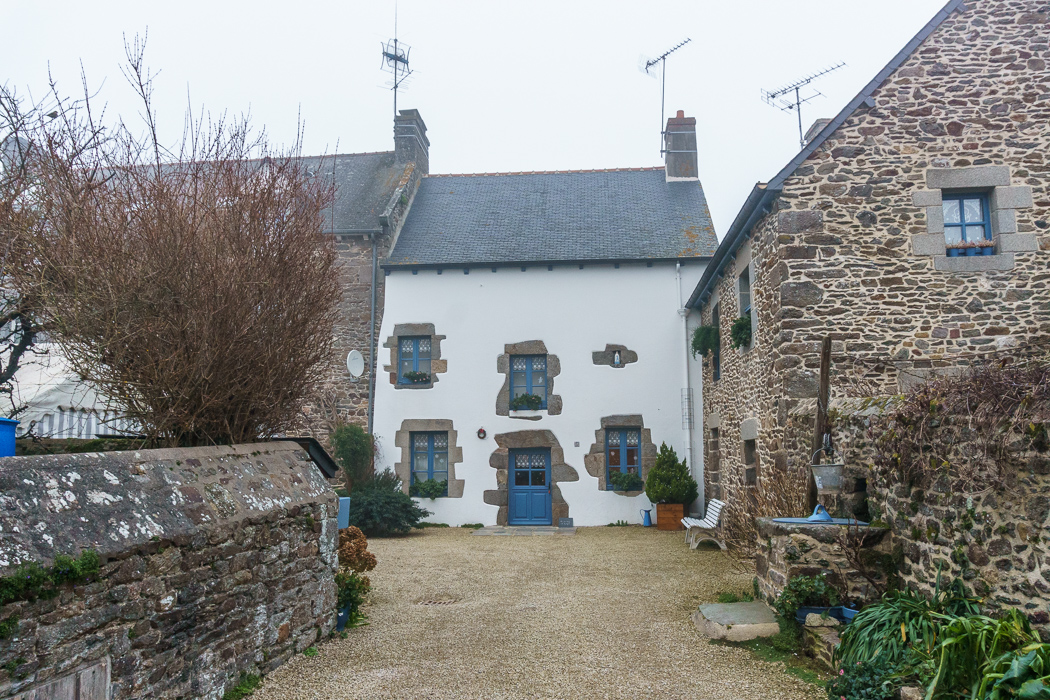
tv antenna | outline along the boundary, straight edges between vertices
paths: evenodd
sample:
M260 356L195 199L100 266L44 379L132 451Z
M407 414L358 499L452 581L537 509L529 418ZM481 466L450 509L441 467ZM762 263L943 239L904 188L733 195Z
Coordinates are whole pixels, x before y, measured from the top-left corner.
M381 69L393 74L392 85L394 100L394 115L397 116L397 90L413 73L409 66L409 59L410 47L397 39L397 7L395 3L395 19L394 38L382 44L382 58Z
M814 88L811 95L802 98L801 89L821 77L847 65L843 62L837 64L810 75L773 91L761 90L762 100L772 106L777 107L783 111L796 111L798 119L800 147L804 149L805 145L801 114L801 105L823 94ZM794 99L789 96L793 91Z
M661 141L661 148L660 150L661 156L664 152L664 136L665 122L664 118L665 100L666 70L666 60L669 55L691 42L691 38L686 38L656 58L648 58L642 55L639 65L639 69L647 75L655 79L656 75L655 67L659 62L661 65L661 123L660 127Z

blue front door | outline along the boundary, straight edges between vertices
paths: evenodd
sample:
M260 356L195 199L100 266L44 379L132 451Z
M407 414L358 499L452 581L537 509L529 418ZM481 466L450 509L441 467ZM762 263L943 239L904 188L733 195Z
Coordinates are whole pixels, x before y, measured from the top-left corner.
M552 517L550 483L550 449L529 449L527 450L511 450L509 456L509 504L508 525L552 525Z

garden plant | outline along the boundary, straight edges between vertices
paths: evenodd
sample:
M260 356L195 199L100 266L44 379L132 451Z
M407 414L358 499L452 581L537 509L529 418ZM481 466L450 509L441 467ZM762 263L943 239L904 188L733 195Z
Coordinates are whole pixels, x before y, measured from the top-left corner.
M386 536L404 534L420 526L420 521L431 513L415 503L409 495L404 493L401 488L401 481L391 470L376 473L370 478L357 485L351 497L349 508L349 524L357 527L368 536Z

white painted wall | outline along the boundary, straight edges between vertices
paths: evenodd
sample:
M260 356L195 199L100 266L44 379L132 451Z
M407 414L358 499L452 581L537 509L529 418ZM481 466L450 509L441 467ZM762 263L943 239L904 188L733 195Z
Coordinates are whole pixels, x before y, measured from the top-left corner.
M697 378L700 364L689 355L679 305L692 291L703 272L706 261L682 265L679 290L674 263L604 265L568 266L516 268L474 268L464 275L463 269L409 271L392 271L386 280L384 317L379 342L381 347L398 323L434 323L437 334L446 336L440 348L449 369L430 390L396 390L381 369L389 360L389 349L380 348L373 428L382 448L377 468L392 467L401 457L393 437L404 419L452 419L465 460L455 466L456 478L465 480L464 498L421 499L421 504L434 513L428 520L456 525L474 522L496 524L497 507L483 503L483 491L496 488L496 471L488 465L497 433L541 429L552 430L564 450L566 463L576 470L580 481L559 483L575 525L604 525L619 520L641 523L640 509L651 507L644 495L630 498L598 489L598 481L585 471L583 457L589 450L603 416L640 413L657 446L664 440L683 457L689 452L682 416L682 389L686 387L685 362ZM531 421L495 415L495 402L505 377L495 366L507 343L541 339L561 363L561 372L554 380L554 393L563 397L563 414ZM639 361L621 369L593 365L591 352L604 350L606 344L621 344L638 353ZM701 432L695 422L691 468L702 485ZM475 434L482 426L489 435L482 441ZM698 394L694 396L694 413L702 405Z

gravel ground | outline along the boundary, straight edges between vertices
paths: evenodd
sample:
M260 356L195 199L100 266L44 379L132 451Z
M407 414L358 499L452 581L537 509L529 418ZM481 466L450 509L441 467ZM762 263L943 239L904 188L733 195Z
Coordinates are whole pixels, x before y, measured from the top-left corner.
M365 608L370 624L318 645L317 657L298 656L270 675L253 697L257 700L371 698L585 698L822 699L823 691L787 675L780 665L759 661L747 650L709 644L688 619L698 603L713 601L718 592L750 590L753 572L717 551L689 550L681 535L637 527L580 528L575 536L475 537L463 529L429 529L403 538L370 540L369 546L380 562L371 575L374 590ZM435 601L455 601L447 604L420 604Z

